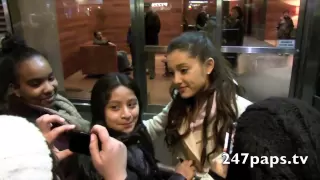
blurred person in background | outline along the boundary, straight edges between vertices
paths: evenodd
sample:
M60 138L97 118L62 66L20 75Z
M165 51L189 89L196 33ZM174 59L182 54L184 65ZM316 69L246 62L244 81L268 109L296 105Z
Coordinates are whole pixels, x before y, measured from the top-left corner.
M242 9L238 6L234 6L231 10L230 16L225 19L225 30L223 36L225 42L224 44L228 46L243 46L245 32L244 25L243 17L243 13ZM230 64L233 69L237 67L237 63L238 55L237 53L225 53L224 55L226 59Z
M161 23L160 18L158 14L152 10L151 3L147 3L147 1L144 5L145 19L145 45L152 45L156 46L159 45L159 35L161 28ZM147 53L147 58L146 62L148 71L150 75L150 79L154 79L155 75L155 54L149 53Z
M209 17L208 13L206 12L207 10L207 6L202 6L201 8L201 12L197 15L196 22L196 28L198 31L203 30L204 27L207 22L207 21Z
M283 13L283 16L280 17L280 20L277 27L278 33L278 39L291 39L292 37L292 32L294 28L294 26L291 16L290 18L289 10L285 10Z
M98 45L111 45L116 46L116 45L107 39L103 36L101 31L95 31L93 34L93 44Z

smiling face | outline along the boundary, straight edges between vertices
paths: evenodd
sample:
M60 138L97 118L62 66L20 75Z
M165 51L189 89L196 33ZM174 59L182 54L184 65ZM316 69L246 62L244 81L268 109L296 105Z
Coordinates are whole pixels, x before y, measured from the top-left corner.
M136 96L132 90L124 86L119 86L112 91L110 98L106 106L105 107L105 118L107 126L108 127L114 130L126 133L130 133L134 128L138 120L139 116L139 107L138 100Z
M51 107L53 103L57 93L58 82L53 74L53 71L47 60L42 56L37 55L23 61L16 66L17 84L15 85L14 90L15 95L19 97L27 103L44 107Z
M199 91L207 86L209 82L208 80L208 76L212 71L214 67L214 61L210 58L204 63L198 58L191 57L188 52L177 50L175 50L167 55L168 66L173 73L174 74L173 78L173 82L174 86L178 89L180 94L182 98L188 98L192 97L199 92Z

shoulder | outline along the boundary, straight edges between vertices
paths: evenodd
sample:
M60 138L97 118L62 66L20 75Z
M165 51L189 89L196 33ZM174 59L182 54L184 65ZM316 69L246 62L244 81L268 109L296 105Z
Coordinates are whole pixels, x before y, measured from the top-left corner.
M252 102L240 96L236 95L236 100L238 111L238 118L246 109L246 108L252 104L253 104Z

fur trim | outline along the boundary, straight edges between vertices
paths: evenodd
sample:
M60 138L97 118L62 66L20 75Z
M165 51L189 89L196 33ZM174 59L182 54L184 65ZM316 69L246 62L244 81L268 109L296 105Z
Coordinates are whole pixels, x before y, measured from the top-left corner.
M27 179L52 180L53 176L52 177L53 162L50 156L50 151L45 139L42 134L37 127L30 123L25 119L20 117L1 115L0 118L0 140L1 144L0 153L0 179L7 179L14 180Z

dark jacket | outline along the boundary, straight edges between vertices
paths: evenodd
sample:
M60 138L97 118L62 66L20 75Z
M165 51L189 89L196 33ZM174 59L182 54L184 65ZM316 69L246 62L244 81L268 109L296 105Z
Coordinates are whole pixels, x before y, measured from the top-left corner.
M159 39L158 35L160 31L161 27L161 24L160 19L158 14L152 11L150 11L146 13L145 18L145 39L146 45L158 45L159 43Z
M129 46L133 43L132 40L132 34L131 25L128 29L127 36L127 43Z
M202 29L205 25L208 19L207 14L206 12L201 12L197 15L196 22L197 30L202 30Z
M282 21L279 22L277 28L278 32L277 35L279 39L291 39L292 37L292 32L294 28L294 25L292 19L289 17L284 17Z
M122 142L126 145L128 153L127 154L127 172L128 176L127 176L126 180L185 180L184 176L174 173L167 173L160 171L157 165L157 161L155 157L153 146L151 139L147 131L145 126L140 122L133 131L129 134L120 133L113 130L109 128L108 129L110 136L114 137ZM89 164L83 164L85 175L82 177L86 176L85 180L99 180L104 179L97 174L92 164ZM89 161L87 159L81 162L84 163Z
M226 45L233 46L242 46L243 44L245 31L244 28L244 24L242 19L238 19L228 18L226 20L226 29L223 33L224 38L226 41Z
M249 154L248 160L250 156L263 157L279 157L284 156L292 162L293 155L299 156L308 157L306 164L298 163L300 164L291 164L285 163L281 160L272 167L267 164L257 164L252 168L249 160L243 161L245 157L241 155L237 161L246 163L230 163L227 178L229 180L236 180L240 179L247 180L298 180L311 180L320 179L320 113L315 109L305 102L296 99L282 98L268 98L268 99L258 102L248 107L238 120L234 141L233 153L230 157L236 154L245 153Z

